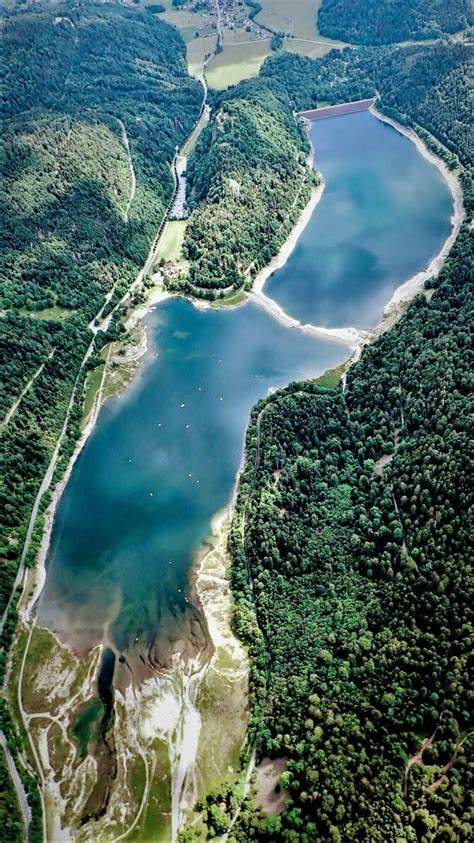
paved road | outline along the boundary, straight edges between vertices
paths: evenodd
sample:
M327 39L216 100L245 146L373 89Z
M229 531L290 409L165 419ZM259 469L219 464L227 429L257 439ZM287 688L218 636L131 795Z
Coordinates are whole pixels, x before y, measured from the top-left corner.
M7 741L4 733L0 730L0 743L3 748L8 767L17 795L23 822L23 833L22 838L25 843L28 839L29 828L31 820L31 812L28 804L26 792L17 770L13 757L8 747Z

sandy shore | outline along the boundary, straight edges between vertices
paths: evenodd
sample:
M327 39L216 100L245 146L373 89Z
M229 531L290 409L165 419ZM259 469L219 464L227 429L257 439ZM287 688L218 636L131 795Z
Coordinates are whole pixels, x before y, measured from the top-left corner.
M353 327L327 328L323 326L315 326L309 323L303 324L298 320L288 315L278 303L260 290L256 292L253 291L248 294L248 299L254 302L278 322L288 328L294 328L315 337L348 346L350 348L354 349L362 343L367 342L371 336L371 332L357 329Z
M135 327L139 321L143 320L147 315L152 307L157 305L171 297L171 293L166 291L161 288L157 288L151 290L145 302L134 309L128 318L125 326L128 331Z
M311 197L308 203L302 212L295 226L290 233L277 255L271 260L269 264L260 271L256 277L253 286L253 291L257 293L262 292L266 280L277 270L284 266L296 245L300 236L309 222L314 211L322 196L325 185L323 179L320 184L313 189Z
M379 120L391 126L414 143L421 155L438 169L446 182L453 198L453 212L451 218L451 231L438 254L432 259L426 268L417 273L398 287L384 309L384 321L374 330L379 331L386 319L390 319L399 314L401 306L407 303L423 290L425 282L430 278L438 274L448 254L454 243L465 215L462 188L458 176L450 170L442 159L432 152L414 130L401 124L377 110L375 105L368 110Z
M398 286L384 309L382 321L371 332L354 328L329 328L307 324L303 325L296 319L287 314L277 302L264 294L263 290L266 280L278 269L285 265L295 246L302 232L308 223L322 195L324 183L318 186L313 193L310 201L302 213L299 220L279 252L265 268L258 274L249 297L257 303L279 322L287 327L293 327L320 338L344 344L358 351L357 359L363 345L389 328L400 315L405 305L423 290L426 281L438 274L457 236L465 215L461 183L457 175L450 170L442 159L432 152L414 130L399 123L383 114L374 105L369 109L374 117L390 125L414 143L421 155L438 169L446 182L453 198L453 212L451 216L451 231L437 255L433 257L428 266Z

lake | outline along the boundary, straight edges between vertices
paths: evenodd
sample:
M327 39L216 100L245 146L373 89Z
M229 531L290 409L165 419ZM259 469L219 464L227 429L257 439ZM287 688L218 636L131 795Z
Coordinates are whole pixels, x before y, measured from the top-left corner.
M130 387L120 396L105 402L95 429L79 457L60 502L52 534L47 582L40 605L40 619L76 645L89 645L107 635L107 626L113 623L112 642L121 651L133 643L148 648L157 628L166 634L187 611L189 569L196 551L209 534L211 517L229 501L241 457L244 434L252 405L272 387L313 376L345 360L347 349L283 327L253 303L237 309L198 309L183 299L169 299L147 317L148 350Z
M313 122L310 135L315 152L315 165L325 178L325 188L321 200L285 266L266 281L264 293L279 303L288 314L304 322L329 327L342 326L373 327L381 320L383 309L397 287L426 266L439 251L451 230L450 219L453 208L452 196L439 170L422 156L410 140L366 111Z
M315 375L344 361L349 350L280 325L253 303L234 309L198 309L183 299L169 299L147 316L148 350L130 387L120 396L109 400L102 408L96 428L78 458L56 513L49 554L47 579L39 607L39 619L79 649L107 640L119 654L133 650L135 663L167 665L170 653L192 639L197 648L204 646L205 636L189 585L189 573L197 551L209 535L212 516L229 501L241 457L245 431L252 405L272 388ZM324 194L288 263L268 281L265 290L294 317L320 325L375 325L395 287L424 266L439 249L450 231L451 196L437 169L422 158L412 143L366 112L318 122L311 129L317 164L327 181Z

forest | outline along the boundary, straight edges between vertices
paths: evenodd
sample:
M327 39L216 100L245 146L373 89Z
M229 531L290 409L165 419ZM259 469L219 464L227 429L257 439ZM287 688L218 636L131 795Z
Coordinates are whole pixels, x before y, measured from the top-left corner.
M2 473L4 480L0 496L2 533L0 541L2 613L19 557L32 502L62 422L69 397L91 335L88 327L109 294L111 308L141 267L172 190L170 164L177 143L185 139L200 111L201 87L187 76L183 43L174 29L146 14L120 8L71 6L59 21L49 12L6 15L4 26L6 104L2 271L0 342L2 346L2 419L33 376L33 383L2 432ZM131 203L131 178L122 133L127 132L137 181L136 193Z
M437 43L431 46L385 47L333 50L321 59L314 60L288 53L281 53L266 60L261 71L263 77L272 79L282 85L296 111L314 107L322 102L335 103L355 100L379 94L377 107L391 117L412 126L434 152L453 168L461 164L466 207L472 211L471 83L473 68L472 52L466 44Z
M60 8L20 9L4 14L2 39L4 100L1 282L0 291L1 404L0 441L0 618L8 602L22 551L33 503L64 423L67 406L77 382L77 400L61 450L56 477L64 470L80 431L82 412L82 385L88 369L80 366L93 336L89 326L107 299L110 312L142 267L174 186L170 166L176 147L185 140L199 115L202 101L202 87L187 75L184 44L176 30L146 12L108 5L93 6L64 3ZM8 650L16 625L14 606L1 632L0 674L3 679ZM42 512L49 499L45 495L26 562L33 565L41 536ZM11 793L3 763L0 767L0 787L6 801ZM114 322L108 334L96 334L95 352L119 329ZM29 779L30 804L37 809L37 790ZM42 839L41 822L35 814L34 839ZM11 835L15 833L16 812L11 805ZM136 177L136 191L132 192L131 165ZM96 353L88 361L92 367L99 361Z
M473 838L469 809L472 695L466 644L472 641L472 584L468 565L469 443L468 391L471 384L472 263L471 230L465 224L439 277L410 307L398 325L369 346L348 374L345 390L307 383L291 385L257 404L252 414L231 539L235 627L251 653L251 743L261 757L283 758L286 768L279 785L288 796L282 816L264 817L249 795L233 826L229 843L252 840L339 841L460 841ZM5 111L3 236L0 334L1 364L0 615L8 603L34 500L61 429L75 383L80 397L86 372L80 365L92 338L90 326L108 296L109 312L141 267L172 190L171 159L200 114L202 87L187 75L184 43L156 14L109 5L65 5L55 10L22 8L3 17ZM308 165L309 141L292 111L380 93L379 108L417 131L463 178L466 209L472 210L468 47L463 44L384 46L388 41L429 38L456 31L464 22L465 4L428 2L380 4L325 0L318 23L323 34L377 45L331 52L318 61L280 52L264 63L261 76L222 93L211 92L212 117L188 163L190 216L184 247L191 273L180 290L209 299L251 284L256 273L276 254L309 198L317 177ZM236 794L217 791L203 805L211 837L227 830ZM19 821L5 765L0 754L0 811L7 839L14 839ZM57 473L64 469L80 432L81 400L74 406ZM4 701L0 701L0 725L17 759L23 750ZM29 776L24 775L33 814L32 840L42 840L37 788ZM16 619L14 608L2 632L0 671L2 677ZM40 516L26 563L33 564L43 524ZM95 351L110 337L98 334ZM138 183L132 194L131 165Z
M229 91L216 96L210 123L199 139L187 169L191 212L185 236L183 251L190 263L189 274L185 289L195 295L214 297L216 292L251 285L256 274L278 251L308 201L315 183L314 170L308 164L309 143L305 132L293 116L286 94L271 80L249 80L241 83Z
M458 32L465 28L472 13L468 0L402 0L383 2L379 0L323 0L318 13L318 29L322 35L359 44L385 44L412 39L417 40L432 39Z
M266 820L249 803L241 814L235 839L322 841L333 840L469 840L473 834L469 814L472 741L472 691L468 653L472 637L473 584L470 575L468 508L473 496L466 467L470 454L468 394L472 361L472 271L470 233L464 226L430 302L420 295L401 323L364 351L361 362L349 370L346 391L324 389L312 383L294 384L256 406L247 438L247 457L232 534L233 586L236 599L236 627L253 654L252 683L253 725L259 756L284 757L288 765L282 781L289 797L281 818ZM410 764L423 740L432 738L420 764Z
M285 761L279 787L286 795L282 815L266 817L249 795L228 838L234 842L291 840L309 843L357 841L460 841L472 839L472 657L474 592L470 560L472 493L470 423L472 419L472 323L473 301L472 230L466 221L441 272L412 303L398 324L364 349L360 361L349 369L345 387L324 387L315 382L295 383L259 402L252 412L230 541L236 630L251 652L251 734L259 760L267 756ZM372 92L375 78L384 109L433 134L465 176L469 167L467 57L463 48L436 46L431 57L416 48L371 54L370 63L346 51L314 61L281 55L267 62L262 74L277 77L300 108L312 105L332 87L332 101L349 98L347 90ZM211 834L216 834L234 812L236 796L229 789L217 790L202 806ZM424 73L434 72L431 108L427 89L420 82Z

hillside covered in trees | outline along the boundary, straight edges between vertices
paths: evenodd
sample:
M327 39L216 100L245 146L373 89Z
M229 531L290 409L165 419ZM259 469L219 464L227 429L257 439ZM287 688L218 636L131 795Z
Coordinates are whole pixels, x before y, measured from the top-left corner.
M318 29L322 35L361 44L384 44L411 39L417 40L438 38L443 35L455 33L466 27L470 12L469 0L409 0L341 0L323 0L318 13Z
M63 446L60 467L64 468L80 429L82 373L80 365L93 336L89 325L106 301L109 312L141 269L173 188L170 165L177 145L184 142L199 114L203 88L187 74L184 45L176 30L152 16L122 7L63 4L33 11L22 9L4 15L2 44L4 96L1 284L0 297L1 396L0 443L0 618L8 602L21 555L33 503L59 437L74 384L78 378L78 399ZM14 610L3 628L0 657L1 675L15 624ZM27 564L34 559L39 534L35 533ZM98 334L96 352L108 337ZM97 365L98 354L91 355L88 366Z
M373 96L377 92L380 98L377 105L386 114L413 127L429 146L452 167L462 164L465 202L471 207L472 145L470 120L472 111L471 91L473 67L472 51L467 45L438 43L429 47L419 46L394 48L388 47L333 50L321 59L314 60L287 53L282 53L266 61L261 71L263 78L270 78L283 86L296 110L302 110L317 106L321 102L337 103Z
M211 120L199 140L188 166L189 198L192 209L184 240L184 252L190 263L188 290L211 298L217 291L232 287L239 288L252 278L278 251L310 197L315 181L314 171L307 163L309 145L306 133L294 118L286 95L270 80L252 80L241 83L230 91L217 96Z
M311 382L291 385L255 405L247 437L246 458L231 535L232 583L236 601L235 628L251 650L252 731L259 759L268 756L285 762L280 784L288 793L282 815L266 817L248 797L232 829L232 839L324 843L331 841L466 841L472 838L472 679L473 591L469 536L472 531L472 448L469 437L472 378L472 232L466 222L429 296L418 296L399 323L364 350L360 361L348 371L346 385L330 388ZM432 58L413 49L385 54L386 76L378 65L383 106L417 126L426 126L465 169L472 163L466 139L468 107L463 48ZM348 84L360 92L361 78L372 82L362 61L352 63L351 52L314 62L281 56L266 64L263 75L278 76L294 99L301 95L305 75L313 105L334 71L333 101L346 97ZM204 806L209 827L216 831L216 806L233 805L234 794L219 790ZM427 89L414 81L429 62L434 73L431 111ZM450 100L437 110L436 105L450 90Z
M33 498L64 416L65 408L82 357L91 338L87 325L110 295L109 309L119 299L142 265L172 190L170 167L176 144L184 139L201 109L201 87L187 76L184 47L175 30L149 16L114 7L71 7L63 18L47 12L10 15L4 20L5 98L3 221L1 342L5 353L2 357L2 418L35 374L39 373L3 432L2 542L2 598L8 596ZM134 195L125 136L129 145L137 183Z

